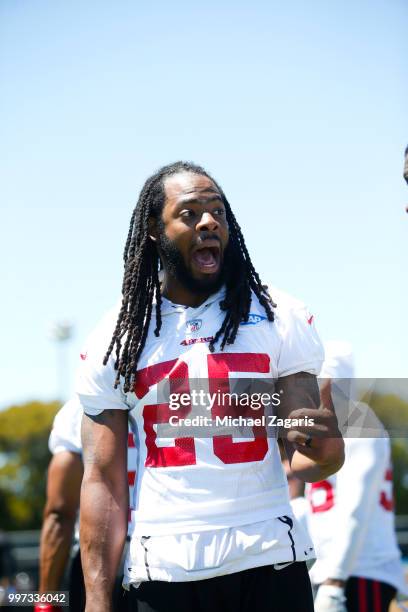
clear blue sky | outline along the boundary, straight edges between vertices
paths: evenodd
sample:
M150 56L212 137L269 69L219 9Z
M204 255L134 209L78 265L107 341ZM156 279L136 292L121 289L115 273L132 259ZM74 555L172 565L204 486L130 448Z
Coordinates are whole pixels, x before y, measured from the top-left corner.
M32 398L51 399L56 396L55 349L46 332L54 320L69 319L76 325L66 375L66 394L72 386L74 363L84 337L119 294L122 271L121 255L130 214L144 180L160 165L179 159L189 159L206 166L222 185L244 231L250 254L262 277L309 303L323 339L346 339L354 344L359 376L406 377L408 373L408 312L407 253L408 217L404 212L408 191L402 180L403 150L408 141L408 5L405 0L285 1L166 2L106 1L2 0L0 7L0 163L2 295L1 407Z

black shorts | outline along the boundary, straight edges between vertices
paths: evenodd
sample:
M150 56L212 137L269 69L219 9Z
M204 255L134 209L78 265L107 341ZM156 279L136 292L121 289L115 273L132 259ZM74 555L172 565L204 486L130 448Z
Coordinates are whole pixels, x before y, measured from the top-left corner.
M386 583L361 577L351 577L347 580L345 592L347 603L347 612L388 612L390 603L396 594L396 589L392 586Z
M186 582L164 582L158 581L144 582L139 588L130 588L129 601L129 612L314 612L311 586L306 566L304 562L295 562L277 571L271 566L265 566L205 580Z

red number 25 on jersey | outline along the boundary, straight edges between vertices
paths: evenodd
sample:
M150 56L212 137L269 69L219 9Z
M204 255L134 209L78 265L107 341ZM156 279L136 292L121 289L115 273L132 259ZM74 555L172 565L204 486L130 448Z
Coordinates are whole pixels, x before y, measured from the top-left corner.
M166 403L144 406L143 413L147 452L145 467L165 467L196 465L196 453L194 437L182 437L174 439L174 446L160 447L156 445L157 435L154 428L155 424L168 423L170 416L175 414ZM228 377L229 372L269 373L269 355L260 353L230 353L226 354L207 354L209 394L230 392ZM141 400L147 393L149 388L168 377L171 393L190 393L188 366L184 361L175 359L149 366L137 372L135 387L136 396ZM254 428L252 428L257 435L253 441L234 442L231 435L214 435L212 440L214 454L225 464L261 461L265 456L269 447L264 427ZM211 412L213 418L223 415L223 407L215 402ZM184 418L191 410L191 404L178 408L177 416ZM261 408L256 414L257 418L264 413Z

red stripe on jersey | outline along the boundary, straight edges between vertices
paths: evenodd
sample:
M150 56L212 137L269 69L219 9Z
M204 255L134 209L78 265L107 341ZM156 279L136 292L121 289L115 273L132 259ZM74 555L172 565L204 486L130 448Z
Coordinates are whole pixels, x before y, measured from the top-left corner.
M128 435L128 448L135 448L135 443L133 433L129 432Z
M374 607L373 612L381 612L382 608L381 603L381 592L380 585L379 581L374 580L372 583L373 585L373 601Z
M132 518L131 514L133 509L130 506L128 509L128 523L131 523Z
M358 594L359 608L359 612L368 612L367 603L366 581L366 579L362 578L358 578Z
M135 480L135 474L136 474L135 470L128 470L128 485L130 486L134 486Z

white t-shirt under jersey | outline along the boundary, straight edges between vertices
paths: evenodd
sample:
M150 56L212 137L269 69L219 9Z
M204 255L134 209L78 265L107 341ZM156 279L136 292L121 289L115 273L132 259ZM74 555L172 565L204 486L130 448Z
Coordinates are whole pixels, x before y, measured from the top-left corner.
M306 496L309 502L308 525L315 548L317 560L311 570L312 583L319 584L328 578L345 580L350 576L364 577L389 583L405 593L407 587L404 581L399 549L397 544L394 525L392 474L389 439L385 431L368 406L363 405L366 413L370 413L370 422L376 421L376 430L383 437L371 438L358 437L345 439L345 463L338 473L321 482L306 485Z
M163 436L163 427L174 413L163 399L159 383L166 379L167 393L186 392L191 398L197 386L215 394L221 385L224 391L233 392L237 379L269 380L303 371L318 375L323 359L323 349L314 327L313 319L302 304L283 293L272 289L271 294L277 304L274 323L267 321L264 310L253 293L249 322L241 325L234 344L226 346L225 351L210 352L207 344L221 326L225 313L219 308L225 292L222 288L196 309L174 304L164 299L162 306L162 326L159 337L154 336L155 318L153 313L145 346L139 361L135 387L132 392L124 393L122 384L114 390L114 354L104 368L102 361L111 338L117 316L117 310L108 314L89 339L83 352L77 382L78 397L86 413L96 415L108 408L128 411L138 453L131 545L125 568L125 581L136 583L149 579L170 580L196 580L272 563L282 563L312 557L311 544L298 528L290 507L286 480L275 438L255 437L251 431L242 438L236 430L216 431L206 437L170 437L168 425ZM194 418L196 409L192 401L183 409L182 417ZM208 415L214 419L222 414L222 408L216 400ZM264 409L267 416L274 409L269 407Z

